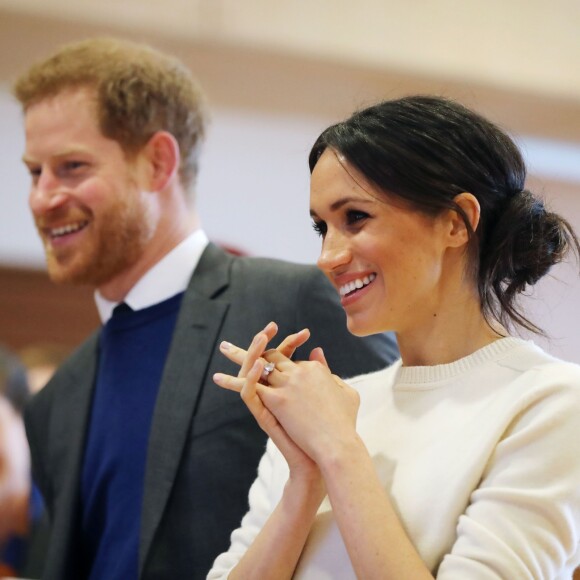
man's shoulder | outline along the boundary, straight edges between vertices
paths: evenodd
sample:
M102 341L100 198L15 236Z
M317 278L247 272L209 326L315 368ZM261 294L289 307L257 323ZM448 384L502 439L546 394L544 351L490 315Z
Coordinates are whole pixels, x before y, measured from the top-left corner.
M69 372L77 368L93 362L96 355L96 351L98 343L99 330L96 330L80 344L62 364L56 372Z
M43 405L45 401L51 400L54 396L61 396L60 390L67 387L66 385L74 383L75 376L84 375L93 369L96 361L98 342L98 330L92 334L72 352L69 356L56 370L53 375L44 388L37 393L30 402L28 406L32 408Z
M236 257L232 264L230 274L230 283L234 286L242 285L246 287L252 287L271 291L276 289L288 292L300 292L306 290L308 293L313 286L319 291L322 287L327 293L331 288L325 275L314 265L291 262L279 259L260 257Z
M214 244L210 243L203 255L190 283L189 289L197 291L204 287L206 293L215 293L216 288L220 290L226 287L235 292L244 288L251 288L259 292L263 290L281 289L293 292L313 286L318 290L319 285L329 291L330 285L326 277L315 265L293 262L271 257L239 256L231 254Z
M280 259L264 257L235 257L233 264L233 271L253 273L262 272L279 275L307 277L314 276L323 275L315 265L292 262Z

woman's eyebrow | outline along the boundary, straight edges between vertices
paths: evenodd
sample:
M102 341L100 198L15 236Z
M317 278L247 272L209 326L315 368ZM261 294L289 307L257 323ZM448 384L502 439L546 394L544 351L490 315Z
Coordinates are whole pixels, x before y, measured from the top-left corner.
M351 202L358 204L372 204L376 202L371 199L366 199L358 197L348 197L337 200L330 205L330 211L336 211L345 205ZM310 215L315 216L317 215L314 210L310 210Z

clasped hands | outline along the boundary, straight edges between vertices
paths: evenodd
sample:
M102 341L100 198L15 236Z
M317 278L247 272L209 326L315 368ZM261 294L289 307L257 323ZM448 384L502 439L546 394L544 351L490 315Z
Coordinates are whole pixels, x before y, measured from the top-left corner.
M228 359L241 366L237 377L220 373L213 375L214 382L221 387L239 392L244 402L259 424L285 456L292 474L293 469L315 469L315 464L322 470L326 460L332 457L337 447L356 436L355 428L359 402L358 393L337 376L331 373L321 347L312 350L308 361L292 361L291 357L296 349L308 340L310 333L307 328L285 338L276 349L267 350L267 346L277 333L277 325L271 322L255 336L247 351L224 341L220 346L220 350ZM263 379L265 363L274 363L275 368Z

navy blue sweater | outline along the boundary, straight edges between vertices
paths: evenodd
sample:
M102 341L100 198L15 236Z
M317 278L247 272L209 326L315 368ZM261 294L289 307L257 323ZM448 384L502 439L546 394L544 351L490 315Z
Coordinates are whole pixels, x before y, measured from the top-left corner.
M140 311L116 309L112 317L103 327L100 338L99 366L84 457L81 487L82 515L82 559L86 569L86 577L92 580L129 580L138 578L138 550L145 467L149 434L157 393L183 293Z

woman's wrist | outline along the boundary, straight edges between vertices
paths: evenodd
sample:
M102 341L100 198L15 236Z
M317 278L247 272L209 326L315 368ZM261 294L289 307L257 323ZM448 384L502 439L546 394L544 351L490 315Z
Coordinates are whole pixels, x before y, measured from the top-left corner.
M316 511L326 494L325 483L320 470L317 468L307 473L293 474L292 471L284 489L283 495L293 507L293 509L297 509L309 506Z
M324 480L325 480L349 469L360 462L361 458L365 457L368 458L368 451L363 441L354 430L352 433L342 438L337 438L320 453L317 462Z

